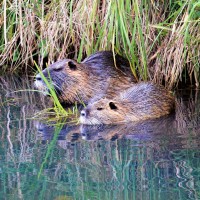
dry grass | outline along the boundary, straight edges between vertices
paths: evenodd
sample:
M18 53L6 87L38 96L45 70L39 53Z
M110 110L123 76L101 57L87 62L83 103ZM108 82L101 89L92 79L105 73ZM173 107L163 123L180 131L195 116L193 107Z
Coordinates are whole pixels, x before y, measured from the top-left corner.
M129 59L134 75L138 70L138 77L142 80L153 80L157 82L165 81L166 85L171 88L177 85L179 81L185 78L185 74L189 74L189 77L195 81L196 86L199 86L200 31L199 27L200 23L200 1L194 0L165 1L161 0L157 1L153 0L149 1L144 0L126 1L86 0L72 1L74 0L46 1L42 0L38 1L33 0L27 1L22 1L18 0L13 2L5 0L0 4L0 65L6 66L6 70L13 71L21 67L25 64L30 72L34 59L42 67L65 57L69 57L81 60L84 55L88 55L99 50L112 50L125 56Z

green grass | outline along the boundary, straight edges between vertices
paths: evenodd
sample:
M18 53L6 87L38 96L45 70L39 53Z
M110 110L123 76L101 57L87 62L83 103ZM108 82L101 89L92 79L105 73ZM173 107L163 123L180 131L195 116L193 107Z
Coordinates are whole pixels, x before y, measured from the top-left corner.
M18 2L17 6L12 2L5 0L0 5L0 65L5 65L5 71L13 71L20 70L22 66L27 65L27 70L31 72L34 64L34 59L41 69L45 64L44 59L48 60L48 64L54 62L58 59L69 57L81 61L83 56L87 56L99 50L111 50L120 54L128 58L134 76L141 80L153 80L158 83L164 82L168 88L173 88L181 81L185 81L190 77L192 83L199 85L199 67L200 31L199 27L200 23L200 0L155 1L139 0L132 1L130 0L125 1L85 0L75 1L71 0L63 1L37 1L37 4L34 0ZM185 74L189 74L188 78Z
M35 117L40 119L44 117L45 119L47 118L49 122L52 121L59 120L63 118L65 119L65 120L69 118L72 123L77 122L79 114L78 114L79 112L77 106L77 104L74 105L73 108L64 109L59 100L54 89L53 84L51 84L51 78L49 73L48 81L47 79L43 74L36 62L35 65L41 77L45 83L49 91L49 93L48 95L52 98L53 102L53 107L45 109L40 112L36 113ZM39 90L38 92L40 92ZM46 116L48 117L45 117Z
M38 70L41 77L45 83L49 90L49 94L53 99L55 110L59 111L57 112L62 114L64 115L67 115L67 113L60 103L57 96L52 84L51 85L51 81L50 83L43 74L38 65L35 62L35 65ZM50 80L51 80L50 74L49 76Z

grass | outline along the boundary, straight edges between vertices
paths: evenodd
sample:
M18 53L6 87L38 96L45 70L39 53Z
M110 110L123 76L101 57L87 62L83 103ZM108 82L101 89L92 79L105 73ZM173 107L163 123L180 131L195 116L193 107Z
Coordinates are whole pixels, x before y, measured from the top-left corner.
M132 0L123 1L88 0L72 1L74 0L48 1L41 0L35 3L35 0L14 2L4 0L0 5L0 65L4 65L6 71L13 71L20 70L25 64L27 70L32 72L32 67L35 59L41 68L59 59L67 57L76 59L80 62L83 57L87 56L99 50L112 50L128 58L131 65L133 75L140 80L152 80L158 83L164 82L167 88L174 88L179 82L186 81L189 76L191 84L199 85L199 76L200 32L199 28L200 22L200 0L155 1L139 0L131 1Z
M56 94L56 93L52 83L51 85L51 78L49 73L49 82L47 79L43 74L36 62L35 65L41 77L45 83L49 91L49 93L48 95L52 98L53 102L53 107L45 109L40 112L37 112L35 116L35 118L42 118L46 119L47 118L49 122L52 121L60 121L63 117L65 120L70 119L70 123L77 122L78 116L79 116L78 111L79 113L78 108L76 103L73 107L74 108L71 108L65 109L61 104ZM40 92L39 90L38 92Z
M64 115L67 115L67 113L60 103L56 94L55 89L54 89L52 84L50 83L52 82L48 82L48 81L44 75L43 74L41 70L37 64L35 62L35 65L38 70L41 77L45 83L49 90L49 94L53 99L55 110L58 110L58 113L60 113ZM50 79L51 81L51 77L49 77Z
M64 109L59 100L57 96L54 88L52 84L51 83L51 78L49 73L49 82L47 79L43 74L41 70L37 64L36 62L35 65L41 77L45 83L49 91L48 95L53 99L53 107L45 109L38 113L37 112L35 117L43 118L43 116L46 120L46 116L48 120L49 121L53 120L51 121L60 120L61 118L65 118L65 119L69 118L73 118L73 115L76 119L74 120L77 120L78 114L78 109L76 103L75 106L71 109L72 108ZM48 118L51 116L53 116L52 118ZM74 121L73 119L71 122ZM47 117L48 114L49 117ZM38 92L40 92L39 90Z

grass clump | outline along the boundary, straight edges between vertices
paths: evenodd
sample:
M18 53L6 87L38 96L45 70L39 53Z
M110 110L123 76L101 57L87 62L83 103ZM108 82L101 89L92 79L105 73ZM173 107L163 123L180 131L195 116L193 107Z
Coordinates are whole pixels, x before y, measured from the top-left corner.
M35 117L39 117L39 115L41 120L41 116L48 119L48 121L56 121L61 119L64 118L65 120L70 119L70 122L77 122L78 115L78 111L77 104L75 104L73 108L64 109L59 100L56 94L56 92L53 86L53 84L51 84L51 78L49 73L49 82L47 79L43 74L41 70L37 64L35 62L35 65L41 77L45 83L47 87L49 92L48 95L51 96L51 97L53 101L53 107L49 108L46 109L39 113L37 113ZM52 116L51 118L49 117Z
M74 58L80 61L85 55L89 55L99 50L112 50L128 58L131 65L132 72L140 80L153 80L159 83L164 82L168 88L173 88L181 81L185 81L189 77L192 84L194 80L197 87L199 84L199 77L200 33L200 0L157 1L137 0L133 1L129 0L125 1L85 0L76 1L72 0L50 1L37 1L33 0L25 1L12 1L4 0L0 5L0 65L7 65L7 70L13 71L25 64L29 70L33 70L28 66L33 65L35 59L38 64L42 67L55 61L67 57Z

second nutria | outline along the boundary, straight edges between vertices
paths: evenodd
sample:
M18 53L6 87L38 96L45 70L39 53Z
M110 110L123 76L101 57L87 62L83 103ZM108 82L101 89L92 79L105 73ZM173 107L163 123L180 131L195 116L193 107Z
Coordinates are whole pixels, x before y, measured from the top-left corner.
M80 122L83 124L116 124L134 121L138 121L156 118L169 114L173 110L174 106L175 100L171 92L166 90L163 86L159 86L155 84L149 82L136 84L123 92L122 92L117 96L115 98L111 99L104 98L91 103L84 109L81 111Z
M121 91L127 88L136 81L132 73L128 60L118 55L113 56L113 52L109 51L102 51L91 55L80 63L76 62L75 60L69 59L65 59L54 63L44 70L42 72L45 77L54 88L61 102L71 103L78 102L83 102L87 103L93 97L100 94L112 97L116 95L117 91ZM35 86L40 90L46 93L48 92L48 89L40 74L37 74L36 77Z

